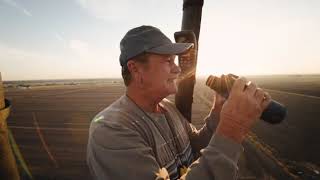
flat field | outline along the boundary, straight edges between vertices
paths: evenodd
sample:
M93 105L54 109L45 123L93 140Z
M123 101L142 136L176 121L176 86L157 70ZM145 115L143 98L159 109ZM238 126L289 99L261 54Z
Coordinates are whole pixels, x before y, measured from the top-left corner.
M25 160L32 173L36 179L84 179L91 179L85 162L89 123L94 115L106 107L123 94L125 90L121 80L92 80L80 81L72 80L56 82L37 82L36 86L33 82L6 82L6 97L12 102L12 110L8 122L10 128ZM274 99L286 105L288 112L288 117L284 122L278 125L270 125L262 121L255 126L252 133L256 140L268 149L272 151L272 155L289 166L293 166L303 173L311 166L319 171L320 161L320 146L319 142L320 132L320 76L316 75L308 76L264 76L248 77L252 81L256 82L270 93ZM204 85L205 79L198 79L196 87L193 108L193 124L200 128L203 123L202 119L209 113L213 91ZM239 163L242 177L254 177L254 167L249 166L245 160Z

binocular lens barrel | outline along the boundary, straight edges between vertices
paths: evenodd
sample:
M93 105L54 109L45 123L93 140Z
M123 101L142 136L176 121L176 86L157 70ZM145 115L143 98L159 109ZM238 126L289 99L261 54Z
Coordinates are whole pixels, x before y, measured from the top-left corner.
M229 94L230 91L233 85L233 84L238 76L231 74L227 74L229 75L222 75L220 78L212 75L209 76L206 82L206 85L217 92L218 93L226 98L228 98ZM287 110L285 106L276 101L272 100L271 102L263 112L260 118L261 119L271 124L277 124L283 121L285 118L287 114Z

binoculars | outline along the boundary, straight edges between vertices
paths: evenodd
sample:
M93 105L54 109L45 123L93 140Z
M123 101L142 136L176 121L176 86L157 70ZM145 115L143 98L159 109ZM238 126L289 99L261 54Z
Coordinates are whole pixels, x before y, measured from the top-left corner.
M211 75L207 78L206 85L217 92L218 93L226 98L228 98L229 94L230 91L233 85L233 84L238 77L238 76L231 74L227 74L229 75L223 75L220 77L218 77ZM260 118L261 119L271 124L277 124L284 120L287 114L287 110L285 106L276 101L272 100L265 110L263 112Z

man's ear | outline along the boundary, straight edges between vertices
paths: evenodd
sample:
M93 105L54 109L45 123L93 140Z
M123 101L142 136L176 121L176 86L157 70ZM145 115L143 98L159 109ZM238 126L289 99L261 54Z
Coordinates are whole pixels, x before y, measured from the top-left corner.
M138 68L136 63L132 60L130 60L127 62L127 66L130 73L134 73L138 72Z
M134 79L136 79L133 81L136 81L139 87L143 88L143 78L141 72L140 74L141 69L137 63L131 60L130 59L127 63L127 65L128 69L131 74L133 78Z

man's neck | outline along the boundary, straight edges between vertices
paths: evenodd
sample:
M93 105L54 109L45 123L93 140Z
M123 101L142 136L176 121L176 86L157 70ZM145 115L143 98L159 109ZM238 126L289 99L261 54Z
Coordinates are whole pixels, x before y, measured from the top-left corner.
M141 90L137 90L129 88L127 88L126 95L132 100L141 108L145 111L148 112L157 113L161 112L161 108L159 104L162 100L164 98L155 97L154 94L151 93L141 92Z

